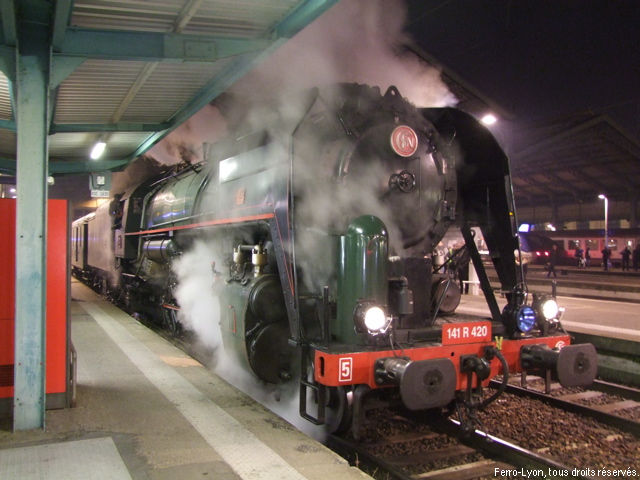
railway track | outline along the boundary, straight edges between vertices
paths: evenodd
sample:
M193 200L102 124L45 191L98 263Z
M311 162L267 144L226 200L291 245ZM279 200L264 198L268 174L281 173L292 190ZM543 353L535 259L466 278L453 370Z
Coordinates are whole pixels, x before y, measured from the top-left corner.
M589 389L582 388L564 389L557 383L547 383L537 377L528 377L519 386L512 383L508 384L506 392L513 394L537 399L557 408L595 419L605 424L640 437L640 390L629 387L596 380ZM490 386L497 388L500 383L493 379Z
M510 442L478 430L471 432L462 429L456 420L443 419L430 424L431 431L416 431L411 428L411 420L407 419L408 431L387 435L373 442L358 442L338 436L331 436L328 441L328 446L376 478L400 480L467 480L491 478L547 478L566 477L582 479L592 478L581 474L574 468L560 463L540 453L528 450Z

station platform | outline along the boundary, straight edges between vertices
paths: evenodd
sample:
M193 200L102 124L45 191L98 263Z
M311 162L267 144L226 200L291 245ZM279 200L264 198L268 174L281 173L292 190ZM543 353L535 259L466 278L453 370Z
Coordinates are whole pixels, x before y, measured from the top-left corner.
M612 268L607 271L598 266L591 266L587 268L580 268L576 266L556 265L556 276L547 277L547 272L543 265L529 265L526 278L528 286L532 290L552 292L552 281L555 281L555 287L558 295L565 296L640 303L640 272L632 271L623 271L619 268ZM497 284L497 276L493 270L490 275L491 282Z
M324 480L329 477L351 480L371 478L324 446L233 387L189 356L78 282L73 280L71 310L72 341L77 352L76 404L74 408L46 411L46 429L12 433L10 418L0 421L0 480L60 479L69 480L113 479L122 480L214 479L219 480L254 479L296 479Z

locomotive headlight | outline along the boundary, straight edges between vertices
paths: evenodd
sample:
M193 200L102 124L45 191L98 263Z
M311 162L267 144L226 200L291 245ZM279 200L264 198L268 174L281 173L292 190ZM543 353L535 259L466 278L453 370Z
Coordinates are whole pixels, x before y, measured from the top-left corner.
M549 320L555 318L559 312L559 308L557 302L553 299L547 299L542 303L541 308L541 312L545 319Z
M551 320L557 318L560 312L560 310L556 300L552 297L547 295L543 295L539 297L534 297L534 301L533 306L535 310L540 316L546 320Z
M522 305L517 311L516 321L516 325L519 330L524 333L529 332L534 326L536 322L536 315L534 309L526 305Z
M383 330L386 326L387 321L385 313L383 309L379 307L376 306L368 308L365 312L364 317L364 323L369 331L379 331Z
M387 316L385 310L380 306L372 302L361 302L356 308L354 317L356 328L359 331L364 332L365 331L372 335L384 334L388 329L391 323L391 318Z
M517 303L515 304L508 304L503 311L503 320L512 333L527 333L533 329L539 317L531 306L524 304Z

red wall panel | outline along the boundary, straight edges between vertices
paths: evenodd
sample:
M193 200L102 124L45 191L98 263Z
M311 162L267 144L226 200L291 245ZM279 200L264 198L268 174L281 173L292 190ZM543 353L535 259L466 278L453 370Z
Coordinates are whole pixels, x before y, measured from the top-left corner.
M46 325L46 394L66 392L67 384L68 332L67 315L68 275L67 269L68 261L68 209L66 200L48 200L47 241L47 269L46 306L47 310ZM16 202L12 199L0 199L0 223L3 227L0 237L0 398L13 397L14 329L15 307L15 227Z

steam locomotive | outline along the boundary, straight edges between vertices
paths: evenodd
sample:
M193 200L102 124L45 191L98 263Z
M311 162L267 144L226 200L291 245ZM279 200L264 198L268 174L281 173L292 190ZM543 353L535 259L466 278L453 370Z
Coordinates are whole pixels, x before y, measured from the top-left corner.
M72 265L75 275L112 292L131 310L156 307L168 324L176 328L181 322L181 306L175 295L181 283L171 266L200 242L213 247L217 253L200 290L218 298L220 312L211 312L210 323L218 323L225 351L264 383L297 382L301 417L334 431L362 427L367 403L372 399L399 404L414 412L460 404L470 411L487 406L501 391L484 398L483 389L494 376L520 372L556 375L564 386L588 385L596 375L596 352L591 344L570 345L570 338L562 329L555 299L529 293L517 270L518 243L508 159L489 132L468 115L453 108L415 108L392 86L383 95L379 89L355 83L315 89L287 98L283 108L265 108L257 121L252 114L237 123L232 137L207 148L206 161L142 183L118 195L91 214L72 223ZM490 319L453 314L461 294L447 273L434 273L430 253L451 225L460 227L491 313ZM508 302L502 311L489 284L473 236L472 227L480 227Z

